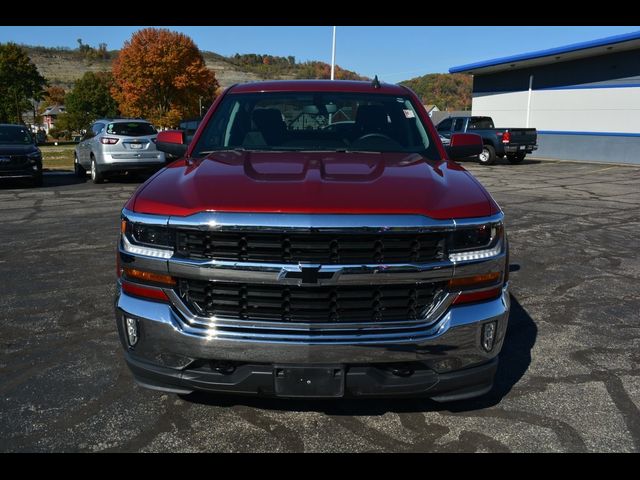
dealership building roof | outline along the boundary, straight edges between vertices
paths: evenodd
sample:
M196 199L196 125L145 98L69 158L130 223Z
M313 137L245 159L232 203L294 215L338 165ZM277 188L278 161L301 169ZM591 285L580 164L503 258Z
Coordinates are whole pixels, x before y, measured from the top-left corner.
M449 68L449 73L465 73L479 75L511 70L538 66L578 59L587 57L636 49L640 49L640 31L618 35L542 50L503 57Z

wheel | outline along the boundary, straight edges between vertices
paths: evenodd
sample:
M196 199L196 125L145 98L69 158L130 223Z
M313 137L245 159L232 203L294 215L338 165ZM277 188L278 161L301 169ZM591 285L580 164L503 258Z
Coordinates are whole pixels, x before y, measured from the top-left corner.
M524 159L526 155L526 153L518 153L516 154L507 156L508 161L512 164L516 164L521 163Z
M491 145L484 145L482 151L479 156L479 163L483 165L491 165L495 163L496 159L496 153L494 147Z
M92 157L91 162L91 177L92 181L94 184L98 184L103 183L104 179L104 175L103 174L99 169L96 163L95 158Z
M76 154L74 152L74 170L76 177L81 178L85 178L86 176L86 170L79 162Z

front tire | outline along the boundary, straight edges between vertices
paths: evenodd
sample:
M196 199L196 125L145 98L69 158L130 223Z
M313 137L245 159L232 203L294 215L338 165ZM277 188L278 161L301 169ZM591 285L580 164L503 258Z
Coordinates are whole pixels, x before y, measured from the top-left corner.
M483 145L483 149L478 158L480 164L485 165L491 165L495 163L496 159L496 155L495 148L491 145Z
M98 166L96 163L95 158L91 158L91 178L93 183L96 184L100 184L104 182L104 176L102 172L100 171Z
M79 178L85 178L86 176L86 170L79 162L76 154L74 154L74 168L75 176Z
M524 159L526 155L526 153L518 153L516 154L507 156L508 161L512 164L516 164L521 163Z

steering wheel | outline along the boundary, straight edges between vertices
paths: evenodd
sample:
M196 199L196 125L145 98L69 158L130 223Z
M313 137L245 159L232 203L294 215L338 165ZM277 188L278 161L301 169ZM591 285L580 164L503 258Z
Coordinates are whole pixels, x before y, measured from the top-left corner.
M370 133L361 136L354 141L355 142L356 142L373 138L378 138L391 141L395 141L392 138L384 134L380 133Z

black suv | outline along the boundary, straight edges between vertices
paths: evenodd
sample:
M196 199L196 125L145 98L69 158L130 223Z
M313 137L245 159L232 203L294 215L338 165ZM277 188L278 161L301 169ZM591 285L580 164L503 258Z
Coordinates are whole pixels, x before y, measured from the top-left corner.
M42 174L42 155L27 127L23 125L0 124L0 178L30 178L34 186L42 186L43 179Z

